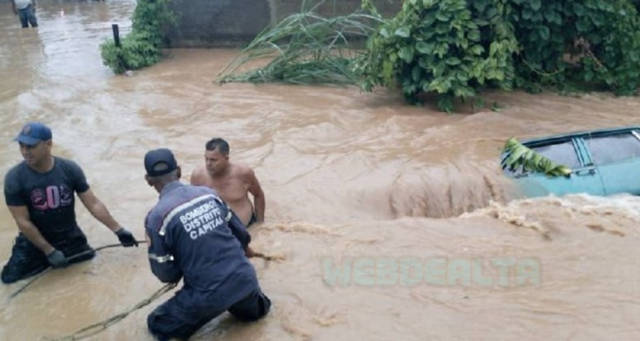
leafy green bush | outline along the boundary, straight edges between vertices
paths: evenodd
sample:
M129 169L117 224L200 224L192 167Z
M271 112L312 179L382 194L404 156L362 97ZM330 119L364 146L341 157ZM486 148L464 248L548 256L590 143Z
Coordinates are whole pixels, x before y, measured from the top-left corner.
M640 0L570 0L562 1L516 0L405 0L401 12L381 26L377 33L371 36L367 44L368 52L357 65L363 77L362 88L369 91L376 86L400 86L408 102L420 101L420 93L431 92L439 95L438 106L445 111L452 111L454 98L464 99L475 96L486 87L509 89L513 87L536 91L548 86L559 90L576 89L609 90L621 95L635 94L640 84L640 21L636 7L640 5ZM370 3L364 0L364 6L370 7Z
M563 58L565 51L566 38L564 32L564 10L562 2L557 1L542 3L542 0L512 0L508 2L511 8L509 20L513 25L521 51L514 58L517 74L515 87L523 88L533 91L539 91L544 86L554 85L564 81L565 65Z
M567 21L572 23L575 33L573 44L579 49L581 65L577 72L572 72L576 80L604 89L610 90L620 95L630 95L636 92L640 83L640 21L635 7L627 0L600 1L594 0L587 0L582 3L583 11L579 3L574 3L573 15Z
M511 87L514 74L512 56L517 50L517 43L510 24L505 21L507 8L501 0L475 0L471 6L466 0L407 0L396 17L386 22L369 40L367 46L368 52L358 65L364 77L362 85L365 90L369 90L378 85L387 86L400 85L407 100L414 102L419 100L418 95L423 92L434 92L439 94L438 106L443 110L452 111L454 97L465 99L476 95L478 90L490 85L507 89Z
M634 5L628 0L618 0L606 1L590 0L554 2L544 2L540 0L510 0L513 10L510 18L523 51L516 57L517 86L529 89L538 89L543 86L552 86L561 90L567 87L577 87L585 89L610 90L622 95L634 94L640 84L640 19Z
M109 39L101 45L101 52L103 63L111 68L117 75L129 70L139 69L156 63L159 59L161 55L160 48L166 45L165 38L165 33L168 28L175 24L175 17L169 7L168 4L170 0L139 0L134 12L132 22L132 32L121 40L121 46L117 47L113 39Z

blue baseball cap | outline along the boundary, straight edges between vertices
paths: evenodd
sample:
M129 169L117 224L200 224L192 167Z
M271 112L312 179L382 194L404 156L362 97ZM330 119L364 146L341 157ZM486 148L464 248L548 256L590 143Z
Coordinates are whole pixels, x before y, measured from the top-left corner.
M50 129L45 125L41 123L37 122L30 122L25 124L19 134L14 140L27 145L32 146L37 144L42 141L46 141L52 139L52 133Z
M176 169L177 169L177 163L175 158L173 154L170 149L164 148L160 148L147 152L144 159L144 163L147 175L152 177L159 176L169 173Z

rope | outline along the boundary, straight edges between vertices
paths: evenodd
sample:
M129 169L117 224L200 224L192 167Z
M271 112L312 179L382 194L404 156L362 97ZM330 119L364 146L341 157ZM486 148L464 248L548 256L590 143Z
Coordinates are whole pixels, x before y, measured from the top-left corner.
M9 296L8 300L12 299L22 292L34 282L49 272L53 268L49 267L43 271L39 273L33 277L24 285ZM117 244L111 244L84 251L66 258L69 261L85 256L93 252L96 252L104 249L123 246L123 245L119 243ZM139 243L146 243L146 241L136 241Z
M104 320L90 325L80 329L69 335L52 340L54 341L70 341L81 340L97 334L105 330L109 327L127 317L129 314L146 306L167 292L176 287L178 283L168 283L156 291L149 297L139 302L127 311L115 315ZM110 244L76 254L66 259L72 260L83 256L92 252L96 252L103 249L122 246L121 244ZM52 268L48 268L37 275L9 297L10 299L16 296L21 292L25 290L28 286L48 272ZM277 256L266 255L258 252L254 252L253 257L263 258L268 261L277 260L283 259ZM138 243L146 243L146 241L138 241Z
M142 308L172 289L178 284L176 283L168 283L155 292L149 297L141 301L129 310L115 315L102 321L93 324L78 330L72 334L53 340L56 341L67 341L80 340L97 334L105 330L112 325L124 319L131 313Z
M148 298L138 303L132 308L124 312L115 315L102 321L90 325L78 330L72 334L53 340L54 341L70 341L81 340L99 333L105 330L112 325L124 319L131 313L142 308L172 289L178 284L176 283L169 283L159 289ZM280 260L281 257L262 254L258 252L254 252L253 257L263 258L268 261L276 260ZM105 246L104 248L113 246Z
M285 257L284 256L272 255L267 255L263 253L257 252L254 251L252 255L249 257L254 258L261 258L267 261L279 261L284 260Z

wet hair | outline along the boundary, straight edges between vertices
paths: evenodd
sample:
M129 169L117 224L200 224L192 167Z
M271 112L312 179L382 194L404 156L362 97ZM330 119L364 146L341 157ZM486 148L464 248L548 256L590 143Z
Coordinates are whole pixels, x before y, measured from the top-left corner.
M221 154L228 156L230 151L230 148L228 143L224 139L215 137L208 141L205 146L206 150L211 151L213 151L217 149Z

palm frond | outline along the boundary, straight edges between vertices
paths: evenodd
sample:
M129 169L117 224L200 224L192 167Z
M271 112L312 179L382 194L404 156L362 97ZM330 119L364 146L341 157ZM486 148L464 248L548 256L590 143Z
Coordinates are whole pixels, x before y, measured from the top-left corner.
M362 12L355 12L348 15L326 18L314 13L318 5L309 8L303 4L302 12L288 16L274 26L263 31L230 63L222 71L217 78L218 83L235 82L251 82L255 83L272 82L280 82L298 84L355 84L359 81L352 64L359 53L351 44L351 40L364 40L374 31L382 18ZM263 59L266 65L244 72L237 72L242 65Z

